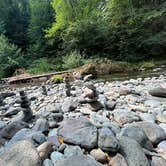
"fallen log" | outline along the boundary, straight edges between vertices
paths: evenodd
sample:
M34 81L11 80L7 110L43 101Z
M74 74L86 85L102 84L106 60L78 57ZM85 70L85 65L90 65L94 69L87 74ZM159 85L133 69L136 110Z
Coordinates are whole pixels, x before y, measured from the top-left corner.
M46 78L48 79L54 75L61 74L71 73L72 71L71 69L70 71L66 71L56 72L41 74L36 75L24 74L23 74L16 76L2 79L2 81L3 81L7 84L14 84L21 83L25 83L35 80L35 79Z

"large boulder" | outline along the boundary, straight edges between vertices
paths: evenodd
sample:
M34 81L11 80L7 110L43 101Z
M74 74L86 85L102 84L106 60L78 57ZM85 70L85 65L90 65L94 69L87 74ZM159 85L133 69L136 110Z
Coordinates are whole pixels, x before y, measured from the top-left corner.
M0 165L5 166L5 165L8 166L40 166L40 158L36 149L30 142L26 141L20 141L13 145L10 149L6 149L1 152L0 155Z
M125 158L127 162L128 166L150 166L150 165L147 158L144 153L140 145L135 140L128 137L122 136L120 136L118 140L119 140L121 148L120 146L120 152Z
M120 134L123 136L129 137L135 140L143 147L149 150L152 150L153 148L153 146L146 134L143 129L137 126L133 126L131 123L130 125L128 125L123 128L122 129Z
M149 91L149 95L150 94L153 96L159 97L163 97L166 98L166 88L157 87L159 88L155 88Z
M26 140L34 144L38 143L39 144L43 143L46 139L45 136L45 135L38 131L35 131L31 129L23 128L25 129L22 129L15 134L12 138L7 144L6 146L9 147L13 144L14 144L19 141L24 140Z
M64 141L64 142L82 146L82 147L90 149L95 147L97 144L97 129L87 118L81 117L79 118L71 118L63 121L58 130L58 136L62 137Z
M78 155L76 156L72 156L66 159L61 160L56 162L56 166L103 166L94 159L88 156L84 155Z
M148 122L137 122L135 123L134 124L134 125L139 127L143 129L150 141L154 144L156 144L165 139L166 139L166 134L164 130L158 125L154 123Z
M15 133L24 128L28 127L28 124L22 121L15 121L17 122L13 122L8 125L1 130L0 133L1 136L8 139L12 138Z

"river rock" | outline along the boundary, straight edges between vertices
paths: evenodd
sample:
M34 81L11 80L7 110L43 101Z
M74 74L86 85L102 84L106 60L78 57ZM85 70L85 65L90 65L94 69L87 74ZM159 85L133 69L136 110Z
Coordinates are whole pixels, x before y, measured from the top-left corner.
M115 106L116 106L116 102L114 101L106 101L105 105L107 110L114 110Z
M1 121L0 119L0 130L8 125L7 124L5 121Z
M38 131L44 132L48 131L48 123L46 119L38 119L36 122L35 127L34 125L33 130Z
M53 166L53 164L51 160L47 159L46 158L43 162L42 166Z
M123 128L122 129L120 135L127 137L129 137L135 140L143 147L149 150L152 150L153 148L153 146L146 134L143 129L137 126L133 126L132 124L130 125L128 125Z
M22 121L15 121L17 122L12 122L1 130L0 133L1 136L8 139L12 138L14 134L18 132L20 130L24 128L28 127L28 124Z
M34 131L31 129L25 128L23 129L22 129L15 134L12 138L7 144L6 146L9 147L13 144L14 144L19 141L24 140L26 140L34 144L36 143L40 144L44 142L46 140L45 135L40 132Z
M10 107L3 115L3 116L8 117L10 116L15 115L19 112L23 110L19 107L14 108L16 107Z
M125 158L127 162L128 166L150 166L150 165L147 158L144 153L141 147L137 142L137 141L134 140L128 137L122 136L121 135L118 139L120 143L120 152Z
M37 148L38 153L41 159L43 160L47 158L49 154L53 149L53 144L52 143L47 141L48 142L45 142L39 146Z
M87 97L92 99L93 98L95 97L95 92L93 90L86 87L85 87L83 95L85 98Z
M104 153L100 148L98 149L93 149L90 153L91 157L92 156L98 161L102 163L108 162L107 161L107 157L106 153Z
M40 166L41 160L40 162L40 158L36 149L30 142L26 141L20 141L13 145L12 145L10 149L6 149L0 153L0 159L1 157L0 165L4 166L6 165L7 166ZM5 162L5 165L4 164Z
M138 115L134 112L123 109L116 109L118 110L114 110L113 115L114 115L114 119L121 124L131 123L131 122L135 121L139 121L140 119L139 115Z
M149 93L153 96L159 97L163 97L166 98L166 88L165 88L157 87L159 88L155 88L149 91Z
M79 146L68 146L70 145L66 146L66 148L64 150L64 157L67 158L71 156L82 155L83 153L83 152Z
M147 100L144 102L145 106L151 107L154 108L152 107L156 108L154 107L160 107L161 106L161 102L157 100L152 99L148 99L150 100Z
M113 132L111 131L112 130L106 127L104 127L98 130L98 146L103 150L112 152L116 152L118 151L120 147L118 141L115 136Z
M164 130L158 125L154 123L146 122L136 122L134 125L138 126L143 129L150 141L154 144L156 144L165 139L166 139L166 134Z
M128 166L128 165L125 159L122 155L118 153L119 154L115 154L117 155L111 159L109 163L109 166Z
M158 114L156 117L157 121L161 123L166 123L166 115L164 114Z
M166 134L166 123L160 123L159 125L165 132Z
M57 161L64 159L62 158L64 158L63 154L57 151L53 151L55 152L51 153L51 157L50 155L52 163L56 166L57 164L56 165Z
M150 122L155 123L155 116L153 114L145 113L140 113L139 115L142 121Z
M92 124L91 123L87 118L81 117L79 118L72 118L64 120L58 130L58 135L62 137L65 142L81 146L89 149L94 148L97 144L97 128Z
M69 97L65 98L65 99L62 105L62 110L64 113L72 111L76 109L77 105L78 104L74 101L73 100L72 98Z
M102 166L101 164L96 161L96 160L91 157L84 155L78 155L76 156L72 156L66 159L61 160L57 162L56 161L56 166Z
M166 166L166 160L160 157L154 156L152 158L151 166Z
M165 149L166 151L166 140L165 140L161 142L157 145L158 148Z

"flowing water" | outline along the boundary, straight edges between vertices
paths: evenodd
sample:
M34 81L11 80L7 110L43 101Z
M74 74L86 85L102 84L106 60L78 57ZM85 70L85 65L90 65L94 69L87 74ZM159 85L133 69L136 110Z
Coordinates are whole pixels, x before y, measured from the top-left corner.
M142 78L149 77L157 77L161 75L166 75L166 65L162 65L164 66L161 66L158 68L151 69L143 71L128 72L124 73L115 73L107 75L99 75L97 78L97 79L107 81L122 81L132 79Z

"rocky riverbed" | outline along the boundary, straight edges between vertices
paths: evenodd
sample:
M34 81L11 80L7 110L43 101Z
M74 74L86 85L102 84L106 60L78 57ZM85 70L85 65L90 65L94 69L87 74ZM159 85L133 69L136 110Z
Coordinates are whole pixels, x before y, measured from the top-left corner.
M166 166L166 75L160 75L159 77L130 79L125 81L101 82L76 80L67 87L65 83L57 84L46 84L43 86L33 86L20 88L16 88L12 90L4 90L0 92L0 166L84 166Z

